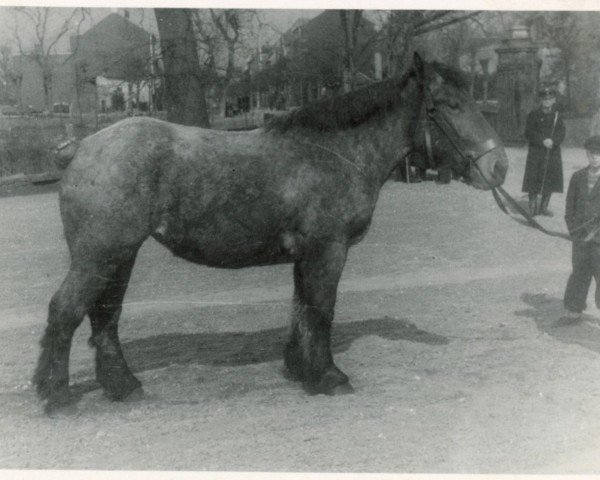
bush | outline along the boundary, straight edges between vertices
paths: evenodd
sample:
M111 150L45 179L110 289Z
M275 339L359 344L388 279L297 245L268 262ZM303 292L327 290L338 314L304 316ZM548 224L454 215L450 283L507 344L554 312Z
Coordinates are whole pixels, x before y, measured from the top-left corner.
M56 170L53 160L52 150L55 145L54 139L59 137L65 130L56 128L50 129L46 129L35 127L15 127L10 132L6 132L2 135L0 153L0 166L3 176L21 173L28 174L46 172Z

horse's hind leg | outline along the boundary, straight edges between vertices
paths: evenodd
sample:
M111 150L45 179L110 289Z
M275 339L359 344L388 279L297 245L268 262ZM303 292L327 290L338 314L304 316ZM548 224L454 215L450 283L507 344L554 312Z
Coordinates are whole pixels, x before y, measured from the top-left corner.
M330 394L351 392L347 376L335 366L331 352L331 331L338 284L346 260L347 248L342 242L328 244L297 262L294 267L294 304L290 337L285 352L285 364L290 373L299 380L303 380L311 392Z
M138 247L126 249L122 252L122 257L112 277L99 297L89 311L92 333L89 343L96 348L96 379L102 386L107 397L113 400L123 400L135 390L141 388L141 383L131 372L123 355L118 335L118 323L122 308L123 301L137 253Z
M90 262L72 262L71 268L61 286L52 298L49 307L48 323L41 344L42 349L34 376L34 382L39 396L43 399L47 399L46 411L49 412L73 401L69 389L69 358L72 339L74 332L81 322L88 309L100 294L106 282L107 269Z

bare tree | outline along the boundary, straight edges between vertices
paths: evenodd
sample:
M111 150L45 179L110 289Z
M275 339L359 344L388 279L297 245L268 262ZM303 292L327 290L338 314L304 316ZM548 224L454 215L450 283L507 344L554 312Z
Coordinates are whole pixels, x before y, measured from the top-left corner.
M344 36L344 61L346 73L345 89L350 91L354 90L356 81L356 56L358 47L359 29L361 25L363 14L362 10L340 10L340 16L341 24ZM351 21L347 20L350 15Z
M12 52L10 45L3 44L5 45L0 45L0 85L1 83L0 92L0 100L5 102L10 101L16 100L10 95L11 85L16 85L18 88L19 76L15 70L11 60Z
M480 47L486 45L485 40L498 37L504 30L502 26L502 20L497 12L483 12L478 16L467 19L428 33L426 42L436 56L448 64L467 73L470 79L471 94L473 94L476 78L480 71L485 77L488 73L480 63L478 56Z
M559 12L548 12L541 14L545 25L545 35L552 45L558 48L565 80L566 92L566 105L569 110L572 106L572 76L576 58L580 56L582 44L582 26L579 16L576 12L561 11Z
M251 52L260 55L256 50L260 49L259 32L262 26L256 10L234 9L210 9L206 10L197 10L192 13L198 37L200 54L206 68L210 70L213 85L217 86L217 96L219 101L221 114L225 112L226 101L229 88L234 80L237 68L240 62L240 55L250 56Z
M167 120L186 125L209 127L210 123L205 97L206 77L200 66L192 19L192 12L187 9L157 9L155 11L160 37L161 52L164 68L165 90L165 105L167 112Z
M389 75L396 75L408 67L410 57L415 47L415 39L421 36L450 26L478 16L481 12L477 11L470 12L452 11L392 10L385 13L384 25L382 29L382 42Z
M68 34L77 32L85 19L87 11L83 8L74 9L64 17L60 15L58 9L47 7L13 7L14 20L12 34L21 56L30 59L38 65L41 71L45 105L48 110L52 111L52 83L55 65L52 60L52 56L55 52L56 47L60 40ZM32 30L34 35L34 45L27 45L23 37L23 31ZM58 28L53 25L55 21L59 21Z

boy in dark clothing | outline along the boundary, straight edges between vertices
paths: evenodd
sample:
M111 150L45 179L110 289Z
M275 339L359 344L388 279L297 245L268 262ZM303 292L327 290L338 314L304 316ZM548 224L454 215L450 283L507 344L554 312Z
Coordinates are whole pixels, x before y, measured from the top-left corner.
M569 184L566 201L565 222L573 240L572 247L572 272L568 280L564 296L564 306L572 318L578 318L586 307L586 301L592 277L594 277L596 285L595 300L596 305L600 308L600 181L600 136L592 136L585 141L585 147L589 165L573 174Z

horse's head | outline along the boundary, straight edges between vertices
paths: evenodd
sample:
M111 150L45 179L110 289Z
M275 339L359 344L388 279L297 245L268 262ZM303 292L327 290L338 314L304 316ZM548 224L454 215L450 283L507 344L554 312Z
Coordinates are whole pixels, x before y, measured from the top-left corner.
M467 182L480 189L488 189L502 184L508 168L508 161L501 141L479 110L468 90L468 86L460 74L440 64L423 62L419 55L415 53L414 60L414 69L416 77L422 88L423 106L415 133L415 148L422 151L429 159L432 167L449 166L457 176L463 177Z

